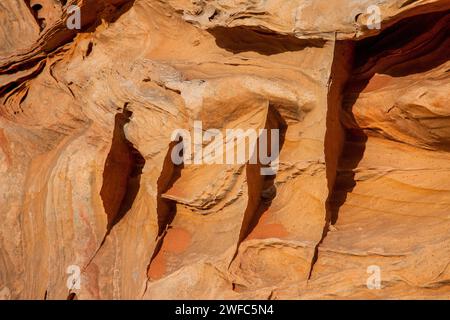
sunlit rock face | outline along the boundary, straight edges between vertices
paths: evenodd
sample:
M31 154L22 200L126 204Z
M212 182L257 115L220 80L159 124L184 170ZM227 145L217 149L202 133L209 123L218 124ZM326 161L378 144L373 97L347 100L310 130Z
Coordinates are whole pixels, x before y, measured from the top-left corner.
M449 0L395 0L371 1L342 0L244 1L190 0L67 0L3 0L0 4L0 266L0 299L335 299L448 298L450 278L450 79ZM173 139L173 131L194 132L199 121L203 131L279 129L279 162L277 174L262 175L263 163L173 163L172 154L178 143ZM68 27L78 13L80 29Z

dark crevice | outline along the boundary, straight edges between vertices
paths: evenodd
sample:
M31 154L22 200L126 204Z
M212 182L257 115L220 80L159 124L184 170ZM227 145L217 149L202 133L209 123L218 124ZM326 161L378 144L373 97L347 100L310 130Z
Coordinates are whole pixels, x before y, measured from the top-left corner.
M261 174L261 169L270 165L262 165L258 156L258 160L256 164L247 163L246 170L248 193L248 202L247 207L244 213L237 245L235 253L230 263L231 264L237 255L240 244L247 238L257 225L263 213L271 206L273 199L275 199L277 193L275 183L276 175L267 175L265 176ZM281 152L285 140L285 136L287 129L287 124L274 105L270 105L269 108L265 126L267 130L267 144L268 156L271 156L271 129L275 129L279 130L279 152ZM257 144L259 146L259 139Z
M318 259L319 249L328 234L330 226L335 224L338 220L340 209L345 202L349 193L351 193L356 185L354 168L356 169L364 154L367 136L362 129L345 129L345 139L341 156L340 156L336 172L333 186L326 202L326 219L321 239L315 248L314 254L308 279L312 278L312 274L315 265Z
M90 41L87 48L86 52L85 57L89 57L93 50L93 43L94 42Z
M140 188L140 183L142 170L145 165L145 159L141 154L125 136L124 128L127 123L129 123L132 112L128 110L128 103L125 102L122 113L116 114L111 148L106 160L103 175L103 184L100 193L107 218L107 226L105 234L99 246L83 269L84 272L92 262L104 244L113 227L121 220L132 207Z
M216 44L220 47L234 54L245 52L256 52L260 54L268 56L288 52L300 51L308 47L324 47L325 41L321 40L305 40L296 38L295 36L270 33L265 30L259 28L241 27L234 27L230 28L222 27L216 27L207 31L214 36L216 40Z
M367 90L370 82L373 88L382 87L386 84L381 80L374 78L375 74L390 77L404 77L429 71L440 66L450 59L450 32L448 26L450 22L450 11L446 11L419 15L405 19L377 36L355 43L355 68L347 87L343 105L344 113L343 121L346 127L357 131L361 130L354 118L351 109L363 91ZM406 142L397 140L384 133L381 129L374 127L366 127L365 130L379 136L402 143ZM449 150L448 140L437 142L431 147L445 151Z
M156 245L154 251L147 267L147 272L149 279L153 262L158 255L162 254L161 249L167 233L168 229L170 229L172 223L176 215L176 201L164 198L163 196L167 191L171 189L175 182L180 178L182 169L184 168L184 164L176 165L172 160L172 152L175 146L182 142L181 136L178 141L174 141L170 143L167 153L165 157L162 170L157 182L157 206L158 228L158 232L156 240ZM181 158L184 154L180 154Z
M341 207L346 201L348 195L356 185L355 176L355 171L363 157L368 137L365 131L357 123L352 109L359 96L375 73L387 74L393 77L398 77L426 71L438 66L450 58L448 30L449 16L447 11L420 15L404 19L376 36L355 43L345 42L337 42L331 75L331 84L328 101L327 130L325 142L325 149L329 194L326 204L326 220L321 240L316 246L309 276L310 278L318 258L319 248L326 237L330 226L337 223ZM348 59L341 58L347 49ZM341 70L346 61L352 64ZM335 128L340 119L340 129Z
M343 105L344 110L351 110L346 114L351 114L352 107L375 74L381 74L393 77L401 77L434 69L450 59L450 45L449 28L450 18L449 11L419 15L405 19L374 37L363 40L355 44L355 58L353 74L347 86L345 98ZM344 121L347 127L358 128L356 121L351 121L351 116ZM406 45L409 49L405 50Z
M174 164L171 158L172 150L182 140L173 142L169 145L169 149L164 160L163 168L160 176L157 182L158 189L157 202L158 226L158 236L162 236L166 229L172 222L176 214L176 201L168 199L163 198L164 193L168 191L181 176L181 172L184 167L184 164L176 165Z
M449 60L450 56L449 45L449 35L450 11L424 14L404 19L376 36L357 42L354 49L357 53L355 57L355 71L353 77L356 79L367 79L372 77L376 73L380 73L387 74L394 77L401 77L431 69Z
M356 185L354 170L358 165L364 154L368 137L365 130L373 130L370 128L362 129L358 125L353 113L353 107L362 92L375 73L383 73L394 77L410 75L432 69L446 61L450 58L449 45L449 11L418 15L403 20L374 37L355 43L355 68L345 89L342 115L345 128L345 141L343 153L340 159L337 177L329 202L331 225L338 221L340 208L346 201L348 195ZM386 63L381 58L387 60L393 56L394 63ZM413 50L405 50L404 46L412 46Z
M331 195L328 200L330 215L330 221L332 225L336 224L339 214L340 207L345 203L348 193L351 193L356 185L354 168L356 169L364 154L365 150L365 146L368 138L363 130L351 129L347 129L345 142L342 156L340 160L335 184Z
M69 294L67 298L67 300L78 300L77 294L73 292Z
M124 127L130 120L132 112L127 109L127 104L125 104L123 111L115 116L115 124L111 148L106 160L103 175L103 185L100 193L108 220L106 236L108 235L115 224L119 222L131 208L139 191L142 171L145 164L145 160L141 154L125 136Z
M5 86L0 88L0 95L2 95L2 96L14 91L19 87L19 83L15 81L9 83Z
M327 235L330 225L334 224L333 219L334 214L331 204L333 201L335 184L339 179L338 168L345 149L345 142L346 132L341 121L341 116L344 92L346 84L352 71L354 55L354 46L352 42L335 42L334 57L331 69L328 89L327 106L326 131L324 145L325 160L328 195L325 205L325 219L321 238L315 247L308 278L311 278L315 265L318 259L319 249Z
M328 200L330 223L335 224L338 220L340 207L345 203L348 193L352 191L356 184L354 170L358 165L364 155L366 143L368 137L365 131L359 127L353 113L352 109L362 91L365 87L376 70L394 76L402 76L431 69L448 60L449 52L444 50L442 44L448 37L448 30L445 26L448 19L448 11L421 15L405 19L384 31L380 35L355 43L355 67L350 79L345 88L342 109L343 122L345 126L345 141L342 154L339 161L336 180L331 194ZM398 57L396 65L407 61L411 66L401 71L392 67L392 65L376 65L380 60L373 57L387 57L391 55ZM420 44L420 52L415 52L414 56L410 56L407 51L401 50L404 46L415 42ZM365 74L361 79L362 70L369 70L373 71ZM435 56L431 60L429 56ZM422 36L429 33L427 37Z
M45 63L40 63L34 71L32 71L28 74L16 79L13 81L9 82L2 86L0 84L0 97L4 98L3 103L5 105L9 98L15 93L19 90L20 90L26 87L26 82L34 77L42 71L45 65Z
M14 74L21 71L25 71L31 69L37 65L43 62L42 59L44 57L33 57L22 63L19 65L9 66L7 66L1 70L2 74Z

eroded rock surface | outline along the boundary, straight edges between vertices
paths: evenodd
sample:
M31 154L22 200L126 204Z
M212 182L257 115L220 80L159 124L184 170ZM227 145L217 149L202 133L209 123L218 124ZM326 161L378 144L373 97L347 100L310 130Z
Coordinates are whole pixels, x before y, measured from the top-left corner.
M380 11L380 29L371 28L370 0L285 1L149 0L23 0L3 0L0 7L0 299L300 299L323 298L449 298L450 288L450 213L449 0L385 0L375 2ZM279 129L281 133L279 172L273 176L262 176L260 164L174 164L170 156L173 149L172 133L179 128L192 132L196 121L202 121L203 129ZM368 268L375 266L381 270L381 289L367 288ZM67 28L71 5L79 6L81 30ZM80 287L66 285L73 267L80 269Z

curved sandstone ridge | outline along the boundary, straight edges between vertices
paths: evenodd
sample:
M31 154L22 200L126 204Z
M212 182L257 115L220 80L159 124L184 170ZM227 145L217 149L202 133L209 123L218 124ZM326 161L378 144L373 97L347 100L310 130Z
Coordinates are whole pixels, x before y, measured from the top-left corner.
M450 289L450 77L449 0L376 0L381 16L379 29L370 27L370 0L265 0L66 0L3 0L0 4L0 274L0 299L192 299L449 298ZM261 164L174 164L170 157L175 146L171 138L175 129L193 130L196 121L201 121L204 129L281 129L279 172L273 176L261 176ZM67 28L73 4L80 10L80 30ZM381 271L381 289L367 287L373 266ZM80 282L70 284L72 270L80 270Z

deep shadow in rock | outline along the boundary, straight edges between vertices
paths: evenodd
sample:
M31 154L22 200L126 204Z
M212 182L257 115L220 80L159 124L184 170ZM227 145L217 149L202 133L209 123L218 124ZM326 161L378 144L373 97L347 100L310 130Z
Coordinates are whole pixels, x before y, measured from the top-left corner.
M268 32L262 29L246 27L233 27L229 28L221 27L216 27L207 31L214 36L216 40L216 44L220 47L234 54L245 52L256 52L260 54L268 56L288 52L300 51L308 47L314 47L321 48L325 45L325 40L307 40L299 39L294 36L288 35L282 35Z
M394 77L404 77L412 74L419 73L432 69L444 63L450 59L450 40L449 35L450 11L443 11L418 15L404 19L380 33L379 35L356 42L355 49L356 50L354 80L368 79L376 73L385 74ZM364 89L365 86L361 86L360 90ZM409 45L410 49L406 50Z
M145 164L145 160L141 154L125 136L124 127L130 120L132 113L125 104L123 112L115 115L115 124L111 148L106 160L103 175L103 185L100 193L108 219L107 234L110 232L114 225L120 221L131 208L139 191L142 171Z
M162 267L158 262L158 255L165 255L161 250L166 236L177 213L176 201L169 199L163 197L166 192L171 189L177 180L181 177L181 173L184 167L183 163L178 165L173 162L172 157L172 153L176 145L183 142L181 137L176 141L171 142L164 160L162 171L157 181L157 207L158 229L156 240L156 245L147 267L147 275L149 280L154 280L162 276L163 272ZM178 156L183 157L184 148Z
M328 207L330 214L330 222L332 226L337 222L341 206L346 202L348 193L352 192L356 185L355 176L355 170L362 159L366 148L367 136L363 130L353 129L347 129L346 131L344 147L339 163L335 184L328 201Z
M261 170L270 166L271 164L263 165L259 156L259 138L254 152L258 152L257 164L246 163L246 174L248 198L246 209L244 213L235 252L230 261L228 267L230 267L237 256L239 252L239 248L242 242L249 236L259 223L263 213L269 209L272 204L273 199L275 199L277 192L275 184L276 174L270 175L263 175ZM277 106L270 104L265 125L265 129L267 129L267 156L272 156L271 129L279 130L279 137L278 152L280 153L284 144L288 125L277 109Z
M174 184L181 176L181 172L184 167L184 164L176 165L173 162L171 157L173 149L178 143L181 143L181 139L180 141L175 141L170 143L168 151L165 157L162 170L160 176L157 181L158 190L157 197L158 232L158 236L161 236L169 225L171 224L176 214L176 201L164 198L163 196Z

